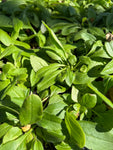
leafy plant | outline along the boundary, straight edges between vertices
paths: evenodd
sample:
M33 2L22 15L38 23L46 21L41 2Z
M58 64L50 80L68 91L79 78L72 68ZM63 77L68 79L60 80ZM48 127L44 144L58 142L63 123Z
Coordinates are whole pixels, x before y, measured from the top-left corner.
M45 150L53 149L62 150L66 149L71 150L81 150L85 148L95 150L99 149L106 150L112 150L113 144L112 140L113 136L112 131L113 125L112 120L113 110L113 68L113 43L112 38L113 26L112 19L113 13L112 6L113 2L110 0L95 1L87 0L63 0L65 1L55 0L38 1L30 0L22 0L16 1L12 0L8 0L5 2L0 2L0 150L7 150L11 148L13 150Z

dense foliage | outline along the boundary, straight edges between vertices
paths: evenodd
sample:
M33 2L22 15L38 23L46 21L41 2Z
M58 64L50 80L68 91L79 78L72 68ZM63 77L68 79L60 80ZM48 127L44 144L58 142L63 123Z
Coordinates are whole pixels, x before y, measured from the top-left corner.
M113 150L113 75L113 6L113 2L110 0L92 0L44 0L8 0L5 2L0 2L0 150L55 150L81 150L85 147L94 150Z

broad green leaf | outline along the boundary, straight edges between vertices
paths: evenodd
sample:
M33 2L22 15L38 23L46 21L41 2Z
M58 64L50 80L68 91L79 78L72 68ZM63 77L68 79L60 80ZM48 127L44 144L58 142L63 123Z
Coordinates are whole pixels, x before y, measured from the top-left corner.
M91 55L92 58L96 57L107 58L111 59L111 58L103 48L100 48L100 49L95 52L95 53Z
M48 49L46 50L45 50L47 54L51 59L59 61L62 61L61 57L53 50L52 49Z
M21 134L22 136L22 130L20 128L16 127L12 127L12 128L8 130L8 131L3 138L3 144L12 140L14 140L20 136Z
M4 123L0 125L0 138L2 138L8 131L9 130L13 127L11 125L7 123Z
M101 72L101 74L105 74L104 75L108 74L112 74L113 72L113 59L109 62L108 62Z
M77 145L81 148L84 147L85 143L85 136L84 132L79 123L76 119L74 115L74 114L71 113L67 111L66 110L65 123L70 136L70 140L71 140Z
M97 96L94 94L85 93L87 94L83 95L82 100L80 102L81 105L85 106L85 107L90 109L94 107L95 107L95 106L97 102Z
M94 35L94 36L98 36L104 38L105 38L105 34L101 28L95 27L90 27L89 29L90 33Z
M37 56L31 55L30 57L30 61L33 68L36 73L37 71L45 66L48 66L47 62L43 59Z
M66 105L67 107L67 105L63 100L63 98L58 95L54 95L49 99L49 103L47 107L48 108L45 108L44 112L46 112L50 114L56 115L63 110Z
M62 120L56 116L54 115L52 115L48 113L44 112L43 115L42 119L39 121L37 123L38 126L42 127L42 132L44 132L44 136L43 134L45 140L49 142L55 143L58 142L62 142L60 141L64 140L64 135L63 135L61 130L62 130L61 124ZM38 133L38 130L37 131Z
M111 42L105 42L105 47L108 54L112 57L113 57L113 41L109 41Z
M9 46L13 44L13 42L11 38L8 34L8 33L1 29L0 30L0 40L5 46Z
M66 137L62 134L61 130L58 130L54 131L49 129L39 128L37 126L36 133L37 135L44 139L44 141L51 143L56 143L54 144L62 142L65 138Z
M112 143L113 135L113 130L111 130L108 132L100 132L96 129L96 125L98 124L92 122L86 121L81 121L79 122L83 129L85 133L86 138L86 142L85 145L88 149L97 150L112 150L113 148L113 141Z
M62 30L62 35L66 35L64 36L74 33L76 33L80 27L80 25L76 24L69 24L71 25L64 26Z
M71 86L75 78L75 73L72 71L71 70L69 67L66 72L66 79L65 80L68 86Z
M39 126L49 130L54 131L61 130L61 124L62 120L56 116L48 113L46 112L44 112L43 115L42 119L37 122L37 123Z
M31 94L30 96L26 98L23 104L21 110L20 108L20 112L19 116L20 122L22 126L29 124L33 124L35 123L42 118L42 109L43 109L41 100L39 96L34 94Z
M79 71L75 72L75 79L73 83L76 84L85 84L90 82L94 80L96 78L94 77L90 77L86 74L88 73L78 72Z
M12 22L10 18L11 17L8 17L4 15L1 14L0 17L0 27L8 27L6 28L11 27L12 27Z
M31 72L30 80L31 82L31 86L33 86L41 80L44 76L52 74L52 73L62 66L62 65L57 63L53 63L53 64L48 65L50 66L45 66L35 73L34 70Z
M45 89L46 89L52 85L56 82L56 78L58 75L59 74L63 71L61 70L57 70L53 72L52 73L52 74L45 75L45 76L37 85L37 91L39 92Z
M27 141L25 141L28 135L30 134L31 130L30 131L21 136L15 140L13 140L4 144L3 143L0 147L0 150L7 150L11 148L13 150L18 150L19 149L20 150L20 146L23 146L21 144L25 143Z
M51 39L57 48L62 50L64 54L62 57L65 59L65 51L63 46L60 41L59 41L57 37L52 30L53 29L51 29L43 22L44 25L48 30L51 37Z
M84 30L80 30L77 34L76 32L74 39L76 41L82 39L86 42L87 42L88 40L89 44L91 44L96 40L95 36L91 35L93 34L88 33L86 29L82 29Z
M12 102L19 106L20 107L22 107L22 105L25 99L29 94L29 89L23 88L19 86L13 86L15 87L11 89L8 93L8 94L10 97Z

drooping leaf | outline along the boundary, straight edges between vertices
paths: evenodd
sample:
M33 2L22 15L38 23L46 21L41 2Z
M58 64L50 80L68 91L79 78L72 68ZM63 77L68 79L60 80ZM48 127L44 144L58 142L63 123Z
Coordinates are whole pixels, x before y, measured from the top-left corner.
M41 100L39 96L34 94L31 94L30 96L26 98L20 110L19 118L22 126L24 126L28 124L33 124L37 122L37 121L41 119L42 115L42 111L43 107L42 109L42 104Z

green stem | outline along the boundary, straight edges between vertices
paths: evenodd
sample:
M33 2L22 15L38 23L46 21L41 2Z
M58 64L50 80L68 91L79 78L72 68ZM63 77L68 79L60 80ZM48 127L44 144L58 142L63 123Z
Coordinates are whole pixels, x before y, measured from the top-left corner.
M95 87L90 83L86 85L92 90L99 96L100 96L105 103L112 108L113 108L113 103L105 96Z

